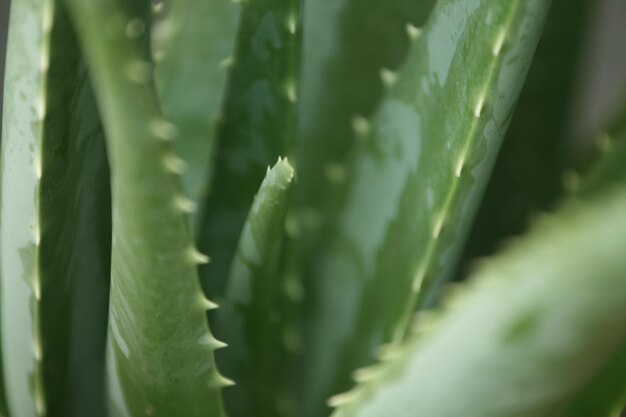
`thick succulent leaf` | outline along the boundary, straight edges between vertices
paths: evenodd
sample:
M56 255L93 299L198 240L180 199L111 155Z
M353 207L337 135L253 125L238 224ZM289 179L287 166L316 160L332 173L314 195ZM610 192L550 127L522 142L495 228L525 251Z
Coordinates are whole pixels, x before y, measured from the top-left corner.
M322 221L332 214L332 208L341 200L342 194L340 190L333 192L338 185L336 180L342 177L341 168L354 147L356 139L352 126L354 117L372 115L383 94L384 86L380 76L381 69L396 69L403 59L411 41L406 35L407 23L417 26L423 25L435 1L431 0L390 0L382 2L377 0L318 0L304 2L304 38L302 64L302 89L299 107L299 141L297 150L299 183L298 202L302 210L326 209L331 211L317 220ZM307 239L321 239L324 231L318 227L319 235L309 236L316 230L308 230Z
M104 122L112 173L113 231L111 290L109 319L108 372L112 411L116 416L148 416L206 417L223 416L220 388L228 383L217 371L213 359L213 350L224 345L213 338L208 327L206 310L215 306L204 298L198 281L197 264L207 259L195 250L187 225L185 211L191 208L190 202L181 195L177 172L181 162L172 152L169 140L173 139L174 129L162 116L150 74L150 65L137 42L124 30L136 22L121 11L121 0L66 0L88 61Z
M155 81L164 113L178 129L179 139L173 145L175 152L187 163L187 168L182 174L183 191L197 204L205 192L211 164L216 122L219 118L226 84L227 72L225 63L233 51L240 7L231 0L209 0L193 2L186 0L164 0L156 7L152 29L152 47L154 59ZM192 213L192 231L195 219Z
M575 84L577 79L585 29L594 1L588 0L555 0L550 12L531 67L484 196L465 249L458 278L462 278L475 258L492 254L505 238L522 233L528 226L528 218L539 212L551 209L563 192L563 174L568 164L564 153L567 126Z
M359 121L357 128L362 134L362 144L354 151L345 203L326 250L316 260L318 264L307 295L311 300L305 358L307 387L306 408L320 403L331 394L347 388L353 370L370 362L377 346L383 343L402 340L412 311L423 303L433 284L444 280L450 275L480 199L529 66L550 2L545 0L497 2L481 0L444 0L438 2L422 32L412 26L407 29L414 42L406 62L398 72L385 75L389 88L373 121Z
M285 155L293 140L295 124L295 106L298 96L297 76L301 33L299 8L300 0L256 0L243 2L241 19L228 87L223 118L218 129L218 141L215 158L215 172L198 235L200 249L211 256L212 262L201 268L202 283L209 295L219 301L223 293L238 239L258 185L262 181L266 167L274 162L281 155Z
M600 196L584 205L577 202L569 204L556 215L543 220L529 236L523 238L504 253L483 265L463 292L444 303L446 310L437 318L421 322L422 329L403 346L386 351L389 362L358 372L359 377L367 381L354 391L334 398L332 402L340 406L333 417L416 416L467 416L547 417L558 415L576 392L624 342L626 334L626 259L622 254L626 241L626 190L621 188Z
M37 2L17 0L12 2L6 76L2 149L1 270L2 280L2 338L5 379L10 411L13 416L55 415L72 416L105 416L103 375L110 262L110 202L109 179L103 135L95 102L76 40L62 5L52 0Z
M588 416L601 417L612 417L626 405L626 343L611 360L607 362L602 370L598 372L592 381L584 387L576 398L569 406L563 416L570 417L584 417ZM600 136L604 144L604 154L593 164L580 182L580 187L574 194L574 198L588 197L615 186L626 189L626 105L623 114L618 118L613 126Z
M282 344L281 336L283 315L281 309L281 300L284 296L284 285L279 274L285 220L294 171L285 158L268 171L255 198L242 233L232 267L223 301L216 313L216 335L230 346L217 353L218 364L226 376L236 381L236 386L225 392L226 405L231 416L278 416L285 415L278 402L281 378Z

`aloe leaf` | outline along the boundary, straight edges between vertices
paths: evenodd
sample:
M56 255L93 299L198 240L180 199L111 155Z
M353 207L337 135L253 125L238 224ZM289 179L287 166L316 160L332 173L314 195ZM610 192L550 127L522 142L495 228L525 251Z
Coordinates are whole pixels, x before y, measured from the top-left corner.
M218 141L215 158L215 173L198 234L199 248L211 256L212 262L200 269L206 293L218 300L222 296L237 243L255 192L264 175L266 167L272 163L281 155L286 155L294 139L295 120L295 108L299 95L297 79L301 33L300 24L300 0L257 0L243 2L235 55L232 60L229 86L226 93L224 114L218 130Z
M125 30L134 20L122 12L121 1L101 0L86 2L82 0L66 0L87 58L104 122L112 174L113 222L112 268L109 322L108 371L111 407L115 415L128 416L146 415L153 416L204 417L223 416L220 388L230 383L217 372L212 351L223 345L210 334L205 311L216 306L202 295L197 273L197 264L207 260L193 246L186 220L186 211L193 207L180 192L178 172L179 161L172 152L169 141L173 138L174 130L160 112L158 100L152 82L148 57L141 53L141 47Z
M405 28L408 23L419 26L424 23L435 2L434 0L391 0L383 2L375 0L320 0L304 2L304 39L302 65L302 98L299 104L299 142L297 151L299 179L298 203L303 211L323 209L331 211L317 217L324 218L332 213L332 208L341 200L341 190L332 192L337 186L335 179L341 176L341 165L346 161L357 139L352 128L352 122L355 116L371 116L383 95L384 85L380 78L380 72L382 68L396 69L403 59L410 44Z
M473 278L465 292L444 303L446 309L441 316L422 323L422 329L403 346L386 352L390 362L358 372L360 379L368 381L354 391L334 398L332 403L340 405L333 417L416 416L471 416L544 417L558 415L577 391L626 339L626 281L624 275L626 260L621 254L626 243L625 190L621 188L601 195L584 205L577 203L568 204L555 216L544 219L528 236L521 239L504 253L487 262Z
M434 283L444 281L452 271L487 180L529 66L550 2L543 0L505 2L445 0L438 2L423 30L408 26L408 34L415 40L406 61L398 72L384 74L389 87L377 113L371 121L361 120L356 127L362 135L362 145L355 150L349 171L347 198L327 249L317 260L319 264L310 289L310 320L306 341L306 379L309 383L307 407L350 385L349 376L353 370L371 361L375 348L382 343L402 340L412 311L423 304Z
M619 350L581 391L568 407L563 415L567 417L582 417L586 416L607 417L615 416L616 411L621 411L626 403L626 343ZM576 199L587 198L616 186L626 190L626 105L624 110L607 132L600 135L600 139L605 152L590 168L580 181L579 187L572 197Z
M493 253L501 242L508 237L522 233L528 227L528 218L537 213L552 208L563 193L563 174L568 164L564 152L568 118L584 42L585 27L594 2L589 0L555 0L550 10L546 24L509 128L506 135L478 213L464 251L460 277L467 273L466 269L474 259Z
M52 0L37 2L17 0L12 2L5 89L2 155L1 263L2 289L2 343L8 406L12 416L77 415L103 416L105 412L103 390L104 382L103 367L106 333L110 248L110 203L107 161L98 113L76 40L62 5Z
M216 313L216 335L230 346L217 354L217 361L225 375L235 380L237 385L225 393L226 404L231 416L247 416L256 415L279 416L284 414L279 410L277 389L281 378L281 325L282 317L280 303L283 291L283 284L280 279L279 270L281 264L282 240L285 219L294 172L286 159L282 159L267 173L255 198L242 233L229 278L224 299Z
M227 70L224 63L232 55L238 19L239 6L230 0L210 0L195 2L184 0L164 0L155 9L152 36L152 47L154 60L155 81L164 113L178 129L180 139L173 143L174 151L186 162L187 168L182 174L183 191L196 203L200 202L209 177L212 158L216 122L219 118L226 84ZM192 213L192 230L195 230L195 217Z

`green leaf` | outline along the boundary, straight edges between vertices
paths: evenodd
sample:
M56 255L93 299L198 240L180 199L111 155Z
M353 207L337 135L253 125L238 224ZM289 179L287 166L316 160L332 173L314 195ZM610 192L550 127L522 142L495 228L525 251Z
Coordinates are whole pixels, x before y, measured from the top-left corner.
M104 416L104 359L110 263L110 197L108 168L101 125L86 70L74 35L62 5L50 0L35 2L17 0L12 2L6 76L2 149L1 269L2 283L2 345L8 405L12 416L58 415L67 416Z
M211 256L212 262L200 269L204 288L209 295L219 301L223 294L230 267L244 223L258 185L262 180L267 166L272 163L281 155L285 155L294 140L295 108L298 97L297 78L301 37L299 0L257 0L243 2L241 19L226 98L224 114L218 130L218 147L216 151L215 172L198 235L200 249Z
M352 121L357 116L369 117L373 114L384 92L384 85L380 78L381 68L396 69L404 58L411 41L406 35L406 25L410 23L420 27L425 21L436 0L388 0L383 2L376 0L317 0L304 2L304 39L302 65L302 97L299 107L299 141L297 150L299 181L297 186L299 210L310 211L325 210L324 215L316 216L322 221L332 215L336 205L343 201L341 190L337 191L337 180L342 177L342 165L350 155L357 139L352 128ZM320 228L316 231L308 229L304 239L322 239L326 229Z
M339 406L333 417L404 417L422 415L433 417L453 416L478 417L546 417L558 415L578 390L624 342L626 335L626 282L624 275L626 260L622 254L626 243L625 190L621 188L601 195L586 204L570 203L555 216L546 218L526 237L522 238L504 253L485 263L472 279L465 291L444 303L446 310L429 322L421 321L422 330L403 346L386 352L389 362L358 372L359 378L368 381L352 392L334 398L332 402Z
M503 240L510 236L517 235L527 229L529 217L553 207L563 193L563 175L567 165L565 148L566 130L571 108L571 102L579 71L580 56L585 42L585 27L594 2L590 0L555 0L551 9L530 70L506 136L464 251L459 278L463 277L474 259L492 254Z
M236 381L237 385L225 393L226 404L232 417L258 415L277 416L284 415L278 401L281 378L281 364L284 356L280 349L283 343L281 338L283 315L281 309L281 300L284 295L284 283L279 275L285 219L294 172L286 159L282 159L267 173L253 203L241 236L228 281L224 299L216 313L216 335L230 346L217 353L217 361L225 375Z
M581 391L563 415L567 417L584 417L588 416L601 417L613 417L617 411L621 411L626 403L626 344L619 350ZM574 198L588 198L614 186L626 189L626 105L623 114L617 118L613 126L600 136L604 154L592 165L581 181L580 188L574 193Z
M545 0L497 2L482 0L445 0L438 2L423 31L408 25L407 33L415 41L406 61L397 73L383 73L389 88L373 120L359 119L355 126L362 140L346 169L349 173L346 199L325 250L316 257L315 275L309 278L308 332L305 342L305 376L308 386L305 402L307 408L350 386L350 373L373 360L373 352L380 344L403 339L412 311L424 305L435 284L445 281L453 270L484 189L531 60L550 2Z
M193 246L185 214L193 205L181 194L177 169L179 161L171 149L170 140L174 139L174 130L161 114L151 77L150 64L140 45L125 31L135 20L122 12L122 0L66 0L87 58L104 122L112 174L113 230L111 293L109 321L108 372L110 397L113 414L118 416L223 417L220 388L230 383L217 372L212 351L224 345L211 336L205 310L216 307L202 295L197 273L197 264L207 260Z
M227 78L227 62L233 51L239 12L239 6L230 0L209 0L194 2L186 0L163 0L156 9L154 16L152 42L155 65L155 81L164 113L179 130L179 139L173 143L174 151L186 162L187 168L182 174L183 191L198 204L206 192L206 185L210 175L209 168L212 164L216 121L221 117L221 110ZM191 215L192 230L195 231L196 215Z

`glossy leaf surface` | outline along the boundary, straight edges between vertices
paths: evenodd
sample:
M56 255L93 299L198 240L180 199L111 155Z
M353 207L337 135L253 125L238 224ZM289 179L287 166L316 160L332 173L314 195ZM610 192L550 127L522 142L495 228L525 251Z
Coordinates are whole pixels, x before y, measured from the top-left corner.
M229 383L217 373L212 352L223 344L213 338L208 327L206 310L216 306L204 298L198 281L197 264L206 260L193 246L186 220L186 213L192 206L181 194L177 171L178 159L172 152L169 141L174 139L174 128L162 117L150 74L150 65L138 42L123 31L134 19L122 12L122 2L115 0L100 0L89 2L66 0L88 61L103 116L112 173L113 227L111 300L109 317L108 378L112 413L117 416L138 416L223 417L220 388Z
M186 162L186 170L181 174L184 193L198 204L207 190L215 138L216 121L221 117L221 110L227 79L227 61L232 55L240 7L230 0L209 0L193 2L186 0L165 0L157 8L152 26L152 46L155 65L155 81L164 113L178 129L180 139L173 143L174 151ZM195 231L195 216L192 215L192 230Z
M579 75L581 53L585 44L585 29L595 2L588 0L554 0L534 58L487 188L464 251L459 278L463 278L474 259L492 254L501 243L508 237L520 234L528 228L528 219L539 212L552 209L564 191L563 178L568 165L567 154L568 124L572 102Z
M410 26L407 35L414 41L406 61L398 72L386 75L388 89L377 113L371 121L363 120L357 125L362 141L351 157L346 199L326 249L318 258L308 295L310 301L306 344L306 408L322 402L333 393L349 388L351 372L370 362L379 344L402 341L413 310L425 303L434 283L445 281L452 271L488 178L531 60L550 3L544 0L500 2L445 0L437 3L423 32Z
M215 159L215 172L199 232L199 245L201 250L211 256L212 262L201 268L203 285L208 294L219 302L222 296L239 237L252 202L252 198L263 178L267 166L275 162L278 157L286 154L293 141L295 121L295 104L298 98L297 76L300 44L300 0L256 0L243 2L235 55L230 63L232 67L226 97L223 119L218 129L218 141Z
M217 353L217 361L226 376L236 381L236 385L224 393L230 417L259 415L276 416L285 415L280 408L279 395L280 385L283 375L281 365L284 359L282 334L283 328L282 323L285 319L281 306L284 295L284 284L279 273L280 269L285 220L294 171L285 158L268 171L255 198L242 233L229 278L224 299L216 313L216 335L230 346Z
M606 193L584 206L576 203L568 205L555 216L544 219L529 236L522 238L504 253L485 263L463 291L444 304L446 309L439 317L421 323L422 329L404 346L387 352L389 362L360 372L361 379L369 380L356 390L333 400L336 404L342 404L333 417L432 416L468 416L547 417L561 414L567 402L626 338L626 281L624 275L626 260L621 254L626 241L626 217L622 215L626 200L626 193L621 189L613 193ZM450 392L455 392L455 398L450 400Z
M1 238L3 343L4 361L10 411L13 416L55 415L72 416L104 416L104 356L108 294L110 243L110 205L108 168L98 113L76 40L62 5L54 1L34 3L19 0L12 3L6 83L2 161L2 234Z

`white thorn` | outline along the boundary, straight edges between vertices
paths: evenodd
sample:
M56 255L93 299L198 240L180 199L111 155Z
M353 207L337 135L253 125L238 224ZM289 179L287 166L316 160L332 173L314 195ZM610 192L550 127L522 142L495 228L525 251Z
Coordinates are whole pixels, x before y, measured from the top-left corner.
M42 72L46 72L49 68L49 62L50 58L49 53L45 50L41 52L40 61L40 69Z
M37 180L41 180L42 176L42 161L41 157L37 155L36 157L35 164L35 172L36 178Z
M503 30L501 31L500 31L495 41L492 49L492 53L494 57L498 57L500 55L504 42L506 34L504 30Z
M481 96L477 102L475 107L474 110L474 116L478 119L481 115L484 104L485 97L486 96L482 95Z
M409 22L406 26L406 30L409 37L412 41L414 41L419 37L421 33L421 31L422 30L410 23Z
M367 135L370 131L371 128L370 123L367 118L364 117L359 115L357 115L353 117L352 122L352 126L354 131L359 135L363 136Z
M382 68L380 72L380 76L384 84L388 86L392 86L396 82L398 77L396 73L386 68Z
M206 264L210 262L210 257L200 252L195 248L192 247L190 251L190 258L193 263L200 264Z
M211 335L207 333L208 334L205 334L199 338L198 343L205 346L208 346L214 350L215 350L229 346L227 344L217 339Z
M348 391L343 393L335 395L331 397L327 400L327 405L332 408L336 408L337 407L347 403L354 399L354 398L356 394L354 391Z
M363 383L373 379L379 374L379 370L375 367L371 366L369 367L361 368L354 371L353 375L353 379L358 383Z
M461 154L461 155L457 161L456 165L455 166L455 170L454 172L456 177L459 178L461 175L462 170L464 166L466 157L466 153L465 152Z
M191 213L195 211L196 209L196 203L186 197L181 195L179 195L174 198L174 206L178 209L186 213Z
M36 220L33 227L33 232L34 242L36 246L39 246L41 242L41 232L39 222Z
M41 300L41 286L40 281L37 276L34 280L33 283L33 294L36 300L39 301Z
M218 373L217 372L214 378L214 385L218 387L223 387L232 386L236 384L233 380L229 379Z
M37 106L37 116L40 121L45 119L46 113L46 106L45 97L42 95L38 97Z
M295 103L297 100L297 95L295 83L293 80L289 80L286 85L285 92L288 99L291 103Z
M174 154L172 153L164 155L163 161L165 168L169 171L176 174L182 174L185 170L187 166L186 162Z
M39 416L43 416L44 415L46 410L45 403L43 395L43 392L37 392L35 396L36 397L35 399L36 411Z
M152 133L160 139L166 141L170 141L176 138L177 134L177 130L175 126L163 119L154 119L149 123L149 127Z
M444 220L444 216L440 215L437 220L433 228L432 235L433 238L436 239L438 238L442 229Z
M33 353L36 361L38 362L42 362L43 358L43 353L41 344L38 339L39 338L35 336L33 339Z
M218 304L217 304L205 297L202 297L200 301L200 304L203 310L208 310L206 311L213 310L214 310L218 308Z
M296 33L297 27L297 20L296 16L292 13L290 13L287 19L286 24L287 27L290 33L293 35Z
M231 68L234 64L235 60L233 56L229 56L221 61L218 65L222 68L227 69Z

